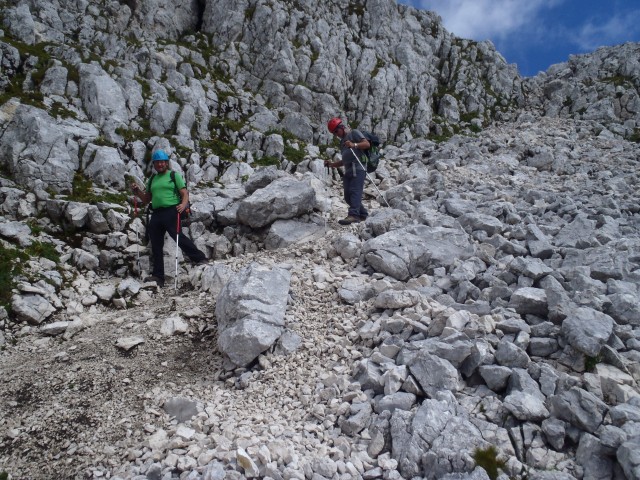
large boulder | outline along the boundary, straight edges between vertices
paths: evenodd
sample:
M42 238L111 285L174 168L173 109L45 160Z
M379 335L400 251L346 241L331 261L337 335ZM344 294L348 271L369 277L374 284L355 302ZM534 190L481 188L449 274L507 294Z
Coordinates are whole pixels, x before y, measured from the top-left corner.
M405 281L412 277L416 277L426 273L433 273L434 268L451 266L455 260L466 260L472 256L474 249L467 236L462 230L442 227L431 227L423 225L416 225L389 232L367 241L363 246L362 251L368 264L377 271L388 275L399 280Z
M25 105L18 105L0 138L0 164L6 168L18 184L29 188L34 189L39 182L57 191L71 190L74 174L79 167L78 150L78 144L73 140L71 135L44 111L34 107Z
M315 203L315 192L308 181L300 181L290 177L284 177L276 180L265 187L257 190L251 195L240 202L237 211L237 222L255 228L260 228L268 225L279 219L289 219L303 215L312 211Z
M289 271L278 267L271 269L254 263L242 270L223 287L217 300L215 313L218 324L218 347L232 363L238 366L246 366L276 342L282 333L285 324L284 319L288 298L291 275Z
M122 124L127 125L129 120L129 112L127 108L125 96L122 87L98 65L92 64L81 64L78 69L80 77L79 88L79 93L83 103L84 108L92 122L102 127L110 126L113 129Z

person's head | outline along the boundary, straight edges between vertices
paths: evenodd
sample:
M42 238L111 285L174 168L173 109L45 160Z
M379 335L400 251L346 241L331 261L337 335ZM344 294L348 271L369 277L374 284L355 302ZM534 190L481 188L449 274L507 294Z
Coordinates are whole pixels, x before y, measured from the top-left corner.
M335 118L330 119L327 125L328 129L332 134L341 138L345 135L346 127L343 123L341 119L337 117L333 117Z
M152 153L152 160L154 168L158 173L162 173L168 170L169 166L169 157L164 150L159 149Z

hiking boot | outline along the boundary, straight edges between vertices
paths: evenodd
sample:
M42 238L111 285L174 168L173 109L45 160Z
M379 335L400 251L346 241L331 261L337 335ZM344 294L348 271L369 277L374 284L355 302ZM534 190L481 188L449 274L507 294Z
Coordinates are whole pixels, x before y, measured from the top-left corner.
M193 262L193 265L196 266L204 265L208 265L209 263L208 259L204 258L206 259L203 259Z
M144 281L145 282L154 282L156 283L158 287L164 287L164 279L162 279L156 276L152 275L150 276L145 278Z
M357 223L361 221L360 218L352 216L347 216L347 217L338 221L339 224L344 225L349 225L353 223Z

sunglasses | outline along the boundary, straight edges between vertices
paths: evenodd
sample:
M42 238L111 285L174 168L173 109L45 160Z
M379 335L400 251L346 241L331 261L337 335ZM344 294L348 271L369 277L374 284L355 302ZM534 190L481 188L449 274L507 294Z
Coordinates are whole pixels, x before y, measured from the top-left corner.
M334 134L339 130L341 129L344 130L345 126L341 124L337 126L331 133Z

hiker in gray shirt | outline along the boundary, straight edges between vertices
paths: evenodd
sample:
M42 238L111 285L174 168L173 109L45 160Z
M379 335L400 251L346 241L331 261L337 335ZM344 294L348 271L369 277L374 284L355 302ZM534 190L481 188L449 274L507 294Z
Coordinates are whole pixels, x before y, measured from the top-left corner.
M341 219L338 223L345 225L363 221L367 218L368 212L362 203L362 198L366 172L362 158L366 156L364 151L370 148L370 143L360 131L348 127L338 118L332 118L328 123L328 128L331 133L340 139L340 147L342 160L336 162L324 161L327 167L337 168L344 165L345 171L343 182L344 199L349 206L347 218Z

